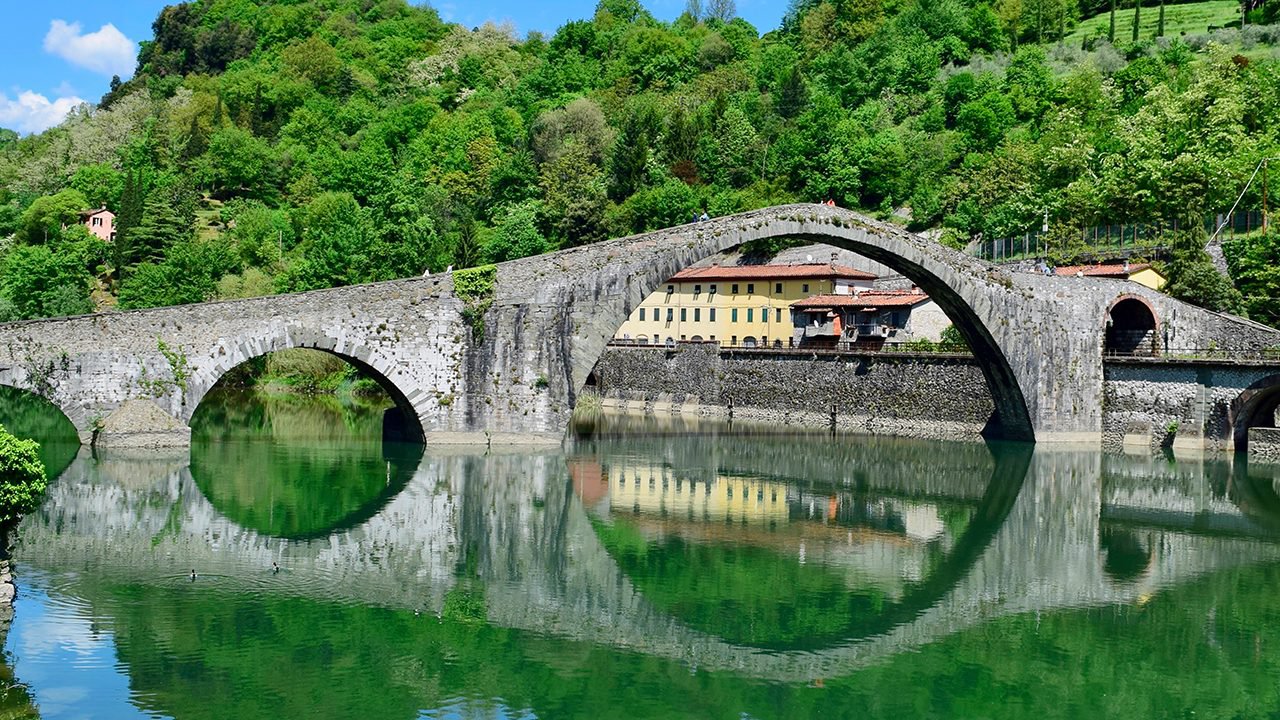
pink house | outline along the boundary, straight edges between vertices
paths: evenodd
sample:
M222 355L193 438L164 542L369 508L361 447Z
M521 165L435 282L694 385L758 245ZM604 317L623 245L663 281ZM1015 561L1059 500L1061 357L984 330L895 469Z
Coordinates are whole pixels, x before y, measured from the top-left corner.
M105 241L113 241L115 236L115 228L114 224L115 214L103 207L99 209L84 211L80 213L80 218L83 225L88 229L90 233Z

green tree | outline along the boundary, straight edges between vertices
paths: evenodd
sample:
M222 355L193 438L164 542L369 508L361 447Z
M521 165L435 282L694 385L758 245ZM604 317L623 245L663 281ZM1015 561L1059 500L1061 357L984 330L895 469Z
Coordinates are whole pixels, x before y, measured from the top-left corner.
M69 189L50 196L40 197L33 202L23 214L19 231L19 239L28 243L44 243L57 241L62 235L65 229L80 225L80 212L89 209L89 202L81 191L74 189Z
M1166 267L1168 280L1163 290L1173 297L1214 311L1225 312L1237 312L1242 304L1241 294L1232 284L1229 278L1217 269L1205 249L1206 235L1194 218L1187 218L1192 229L1169 233L1165 239L1170 248L1171 258Z
M604 213L607 202L604 176L599 167L590 161L590 154L587 147L575 144L554 160L543 167L541 182L547 212L551 219L551 225L562 247L571 247L595 242L604 238Z
M275 165L276 160L270 147L266 142L235 126L228 126L215 131L210 138L206 156L207 160L206 183L221 195L243 194L253 197L272 197L274 193Z
M0 293L11 302L16 316L9 319L25 319L90 313L89 290L90 275L86 268L85 246L73 242L54 245L18 246L7 253L0 265Z
M123 186L123 175L108 163L100 163L81 167L75 171L70 181L71 188L80 191L88 203L86 208L108 207L114 210L118 209Z
M137 225L129 230L126 248L127 254L121 258L125 267L144 261L158 262L164 259L167 248L189 237L192 231L191 221L181 215L171 198L161 192L156 192L146 202L141 219Z
M294 247L294 228L285 212L270 209L259 204L252 204L235 214L234 227L230 232L242 264L248 267L264 268L273 266L281 261L284 249Z
M282 290L299 291L355 284L387 278L385 267L380 263L382 247L376 240L367 215L350 193L326 193L319 196L308 205L304 213L300 260L279 281Z
M506 207L498 215L500 221L486 242L484 250L487 262L500 262L522 258L547 252L552 248L538 228L538 216L542 205L536 201L528 201L518 205Z
M39 452L39 446L35 441L19 439L0 426L0 525L12 525L23 515L37 508L42 500L47 487L47 480Z
M148 261L137 265L122 282L118 296L120 308L131 309L205 302L216 297L218 280L226 274L237 271L240 267L234 248L226 241L183 240L170 247L161 262Z

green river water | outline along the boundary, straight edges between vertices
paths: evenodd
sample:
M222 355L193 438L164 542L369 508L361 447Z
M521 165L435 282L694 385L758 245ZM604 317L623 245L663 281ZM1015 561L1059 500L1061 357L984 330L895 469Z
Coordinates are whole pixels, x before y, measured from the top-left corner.
M0 672L0 717L101 718L1269 718L1280 715L1280 469L1222 456L1191 460L1005 445L951 444L876 438L754 434L678 422L607 423L596 437L555 448L427 448L383 444L380 407L226 392L210 396L197 414L191 451L98 455L80 448L60 415L30 398L0 395L0 423L43 442L43 458L55 480L43 507L22 521L13 557L19 597Z

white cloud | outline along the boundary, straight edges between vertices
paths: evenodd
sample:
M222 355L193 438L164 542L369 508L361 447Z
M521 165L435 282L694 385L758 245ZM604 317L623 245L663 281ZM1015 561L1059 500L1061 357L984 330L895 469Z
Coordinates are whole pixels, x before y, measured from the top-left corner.
M108 23L95 32L82 34L80 22L68 23L59 19L54 19L44 40L44 50L60 57L74 64L105 75L119 75L124 78L132 74L135 66L137 46L112 24Z
M86 101L77 96L63 96L51 101L46 96L28 90L21 92L15 100L11 100L5 93L0 92L0 127L12 129L24 134L40 132L62 122L70 111Z

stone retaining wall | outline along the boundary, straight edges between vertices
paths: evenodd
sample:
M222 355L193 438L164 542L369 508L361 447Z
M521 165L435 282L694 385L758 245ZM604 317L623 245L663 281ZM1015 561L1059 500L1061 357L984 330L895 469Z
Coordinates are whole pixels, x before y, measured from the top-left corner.
M1175 448L1229 451L1235 449L1235 425L1239 402L1243 394L1258 381L1276 374L1276 368L1243 362L1165 359L1135 360L1107 361L1104 371L1103 448L1109 450L1131 448L1169 446Z
M992 420L994 404L981 370L974 358L896 354L820 354L791 351L718 351L715 346L688 344L673 349L609 347L595 369L597 388L609 406L650 413L685 413L808 429L949 439L977 439Z

